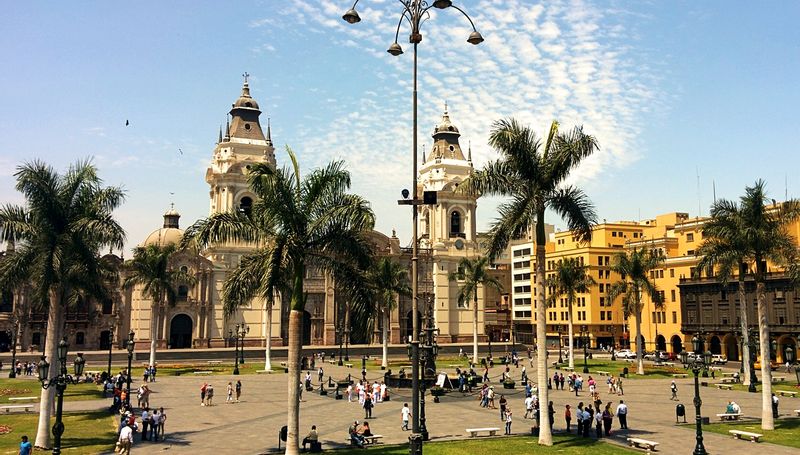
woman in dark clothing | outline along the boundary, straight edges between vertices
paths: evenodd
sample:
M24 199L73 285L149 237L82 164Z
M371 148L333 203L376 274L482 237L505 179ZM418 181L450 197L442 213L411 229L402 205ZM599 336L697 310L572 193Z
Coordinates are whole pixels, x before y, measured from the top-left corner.
M602 416L604 431L606 437L610 436L610 431L612 426L613 418L613 413L610 408L611 403L607 403L603 412Z

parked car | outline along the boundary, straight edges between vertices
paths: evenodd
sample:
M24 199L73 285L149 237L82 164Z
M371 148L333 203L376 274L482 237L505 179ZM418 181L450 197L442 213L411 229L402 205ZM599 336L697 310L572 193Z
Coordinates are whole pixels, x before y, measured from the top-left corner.
M777 370L778 366L776 362L771 360L770 361L770 369L773 371ZM761 366L760 358L754 363L754 367L756 370L760 370Z
M652 351L654 352L649 352L644 355L644 359L646 360L657 361L664 361L669 360L669 354L664 351Z
M624 349L617 352L616 355L617 358L628 359L635 359L636 357L636 353L628 349Z
M712 363L715 364L719 365L723 365L727 363L727 357L724 356L719 354L716 354L712 355Z

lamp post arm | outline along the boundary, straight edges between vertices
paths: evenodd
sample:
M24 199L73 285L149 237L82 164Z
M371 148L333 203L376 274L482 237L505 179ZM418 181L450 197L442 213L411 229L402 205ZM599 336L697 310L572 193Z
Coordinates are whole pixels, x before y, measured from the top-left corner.
M458 7L454 5L451 5L451 7L457 10L462 13L463 16L466 17L474 31L478 31L477 30L472 20L465 11Z

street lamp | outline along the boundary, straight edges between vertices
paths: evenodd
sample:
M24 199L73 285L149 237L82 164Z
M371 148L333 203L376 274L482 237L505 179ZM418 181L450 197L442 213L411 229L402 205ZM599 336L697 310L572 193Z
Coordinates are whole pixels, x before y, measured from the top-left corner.
M234 335L233 330L229 328L229 340L233 339L235 344L234 351L234 366L233 375L240 375L238 357L239 359L238 340L238 335Z
M558 335L558 340L559 356L558 361L559 365L564 363L562 355L562 332L563 330L561 325L557 325L556 328Z
M56 394L57 398L56 407L56 421L52 428L54 439L54 445L52 453L57 455L61 453L61 438L64 432L64 425L62 421L63 407L63 396L68 384L77 384L83 372L85 360L80 352L73 363L74 371L75 376L69 375L67 369L66 362L66 358L69 346L65 338L59 342L57 349L58 363L58 373L54 378L49 378L50 366L46 359L46 356L41 356L41 359L37 366L38 377L43 389L47 389L52 386L56 386Z
M411 27L409 40L413 45L413 55L412 128L412 185L413 195L411 200L405 200L400 203L412 205L412 256L411 260L412 290L412 366L412 434L409 439L410 455L422 455L422 439L419 433L418 402L419 373L419 330L417 318L418 310L418 249L419 245L418 226L418 206L424 202L418 199L418 172L417 168L418 150L417 134L418 126L417 99L418 60L417 55L418 44L422 41L420 26L429 17L428 10L432 7L443 9L451 7L463 14L469 21L473 29L467 40L470 44L477 45L483 41L483 37L477 31L471 18L461 9L452 4L451 0L435 0L430 6L424 0L399 0L404 7L397 26L395 40L387 51L394 56L400 56L403 52L397 40L404 18ZM355 0L352 8L343 14L343 20L351 24L359 23L361 19L355 8L359 0Z
M611 351L611 361L616 361L616 340L615 335L616 327L612 324L609 329L611 333L612 338Z
M589 333L587 325L581 325L581 340L583 344L584 356L584 362L583 373L589 373L588 364L587 360L588 356L587 346L589 341Z
M420 348L420 360L422 367L422 378L420 396L420 433L423 441L429 440L429 434L426 426L425 407L425 377L427 372L431 376L435 377L436 373L436 369L435 360L438 355L438 351L439 347L436 338L439 331L434 325L432 315L432 311L428 311L428 316L426 319L426 325L423 336L423 344ZM434 402L439 402L438 397L434 397Z
M109 345L107 369L107 377L110 382L111 380L111 375L112 353L113 341L114 339L115 325L112 324L109 328L109 334L108 343Z
M707 371L711 364L712 354L708 351L701 353L702 343L699 333L692 338L692 343L694 354L690 359L689 353L684 350L680 354L680 358L684 368L689 369L693 372L694 378L694 403L696 411L696 445L692 455L708 455L703 444L702 424L701 409L702 401L700 397L699 380L699 375L701 371Z
M750 338L749 336L750 347L749 351L750 357L750 362L749 369L750 379L748 388L748 392L754 393L758 392L756 386L757 381L754 364L757 358L756 349L759 343L758 339L759 335L758 331L754 329L750 329Z
M239 345L241 352L240 361L239 359L239 364L245 364L244 355L244 340L245 336L249 333L249 327L244 323L241 324L237 324L237 334L239 338Z
M134 338L135 334L133 331L130 331L127 343L128 359L128 366L126 374L127 378L126 406L130 407L130 394L131 388L132 366L132 360L134 352L135 346Z
M10 321L12 325L10 329L6 329L6 332L9 336L11 340L12 346L12 355L11 366L8 378L16 378L16 360L17 338L17 319L13 315Z
M343 357L342 359L343 350L342 346L343 346L344 331L344 327L340 324L338 328L337 327L337 331L339 338L339 342L338 363L337 361L338 366L343 366Z

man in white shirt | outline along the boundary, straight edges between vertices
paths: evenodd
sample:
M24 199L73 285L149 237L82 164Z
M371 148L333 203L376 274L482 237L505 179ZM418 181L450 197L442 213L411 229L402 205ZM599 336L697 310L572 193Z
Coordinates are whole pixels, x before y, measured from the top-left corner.
M150 424L151 424L149 408L144 408L141 415L142 427L142 431L141 438L143 441L148 439L148 433Z
M533 415L534 400L533 396L532 396L525 398L525 405L526 411L524 417L526 419Z
M406 431L410 428L408 428L409 420L411 416L411 412L409 408L407 403L404 403L403 407L401 411L402 419L402 430Z
M130 454L130 452L133 440L133 432L131 426L125 425L120 432L119 439L118 439L120 447L119 454L124 455Z
M620 400L619 404L616 409L615 413L618 418L620 423L621 429L628 429L627 424L627 416L628 408L624 401Z

